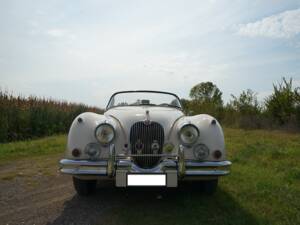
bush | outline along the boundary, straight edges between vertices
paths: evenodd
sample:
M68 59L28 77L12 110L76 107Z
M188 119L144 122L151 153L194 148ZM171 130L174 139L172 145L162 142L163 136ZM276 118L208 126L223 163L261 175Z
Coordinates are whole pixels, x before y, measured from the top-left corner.
M243 91L240 95L239 97L232 95L233 100L231 100L227 107L231 113L234 112L234 114L230 115L226 115L231 117L235 114L234 119L236 120L235 124L240 128L247 129L256 129L261 127L261 108L258 102L257 98L257 94L250 89L246 90L248 91Z
M273 87L274 91L272 95L267 98L265 102L266 110L266 114L272 118L273 122L279 126L284 126L290 128L295 128L300 127L300 115L299 111L300 105L300 97L299 87L293 89L292 78L288 82L284 77L281 82L277 85L274 84Z

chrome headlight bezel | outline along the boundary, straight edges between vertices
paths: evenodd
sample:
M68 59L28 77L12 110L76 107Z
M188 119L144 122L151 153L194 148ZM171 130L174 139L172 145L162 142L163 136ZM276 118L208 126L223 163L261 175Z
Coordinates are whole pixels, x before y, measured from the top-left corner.
M187 124L183 126L182 126L179 131L178 134L180 142L185 146L191 146L196 143L198 138L199 138L200 134L199 130L195 125L191 124ZM194 136L195 136L193 140L189 142L186 142L186 140L183 140L182 136L184 129L192 129L193 131Z
M111 124L107 123L101 123L103 124L99 124L95 129L95 137L98 142L103 145L107 145L111 143L114 140L115 136L115 130L113 126ZM110 131L112 135L112 137L106 140L100 140L99 136L98 136L100 131L98 130L102 129L106 128L105 127L109 129L110 129Z

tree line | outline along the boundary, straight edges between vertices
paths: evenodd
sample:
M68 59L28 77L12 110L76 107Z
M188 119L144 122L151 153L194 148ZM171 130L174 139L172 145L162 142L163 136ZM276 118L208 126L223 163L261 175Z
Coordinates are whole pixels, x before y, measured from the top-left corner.
M273 91L271 95L265 98L263 102L259 102L257 98L257 93L249 89L241 92L238 96L231 95L230 101L225 104L222 98L222 92L216 85L211 82L203 82L196 85L189 91L190 99L182 99L183 108L186 114L191 115L204 113L209 114L215 117L221 122L223 126L247 129L285 129L295 131L300 131L300 87L293 87L293 83L292 79L283 78L280 82L273 85ZM39 98L32 96L27 98L20 96L16 96L0 90L0 143L28 139L62 133L67 133L70 125L76 116L83 112L91 111L89 112L103 113L103 110L95 107L90 107L83 104L77 104L64 101L58 101L51 99Z
M247 129L285 129L295 131L300 131L300 87L293 87L293 80L291 79L282 78L282 79L279 83L273 84L273 92L260 103L257 98L257 93L250 89L242 91L239 96L231 95L230 101L225 104L222 98L222 93L218 87L212 82L203 82L196 85L191 89L189 95L191 99L182 99L183 106L186 113L191 115L204 113L213 115L224 125L228 127L233 127Z

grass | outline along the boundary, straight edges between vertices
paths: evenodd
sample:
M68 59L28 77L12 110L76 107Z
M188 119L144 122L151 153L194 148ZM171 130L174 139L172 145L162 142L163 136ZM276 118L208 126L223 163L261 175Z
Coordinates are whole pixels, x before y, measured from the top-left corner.
M52 176L56 174L58 169L58 162L59 158L63 155L66 144L66 135L59 135L28 141L22 141L0 144L0 164L1 168L0 175L0 180L4 180L8 181L13 180L17 178L24 177L27 183L35 183L37 179L34 179L38 176Z
M134 197L127 198L120 194L122 204L114 205L98 217L107 224L223 224L263 224L272 224L279 225L300 224L300 134L293 134L276 131L269 131L259 130L247 131L236 129L225 129L225 135L228 152L228 159L233 162L231 175L221 179L215 196L207 196L200 192L195 184L191 189L180 189L167 192L162 199L150 198L143 192L135 193ZM0 145L0 154L1 160L10 161L15 158L26 157L45 157L51 154L62 153L65 146L66 136L62 135L26 142L19 142Z
M142 194L138 197L126 199L126 204L120 207L116 207L112 213L115 216L108 215L105 222L115 224L218 224L222 225L231 224L259 224L263 225L268 224L284 225L295 224L300 224L300 134L292 134L276 131L267 131L261 130L247 131L236 129L225 129L225 135L228 152L228 159L233 162L232 169L232 173L228 176L221 179L218 190L214 196L206 196L198 191L197 187L176 191L174 194L166 195L163 199L155 201Z
M256 217L257 221L263 221L258 224L300 224L300 143L300 134L292 134L275 131L265 131L261 130L253 131L246 131L230 129L226 129L225 134L228 151L228 157L233 163L231 175L223 180L221 185L221 189L232 196L241 207L245 208L248 212Z
M0 163L2 164L8 161L16 159L29 157L46 155L58 153L63 153L66 147L66 135L56 135L58 136L53 136L34 140L28 141L21 141L2 144L0 144Z

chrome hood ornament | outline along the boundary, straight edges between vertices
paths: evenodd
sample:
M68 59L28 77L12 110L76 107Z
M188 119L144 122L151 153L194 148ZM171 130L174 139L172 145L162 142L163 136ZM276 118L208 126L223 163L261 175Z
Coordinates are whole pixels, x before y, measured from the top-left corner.
M150 113L149 110L146 110L145 114L146 112L146 117L144 121L145 126L146 125L150 125L151 123L150 117Z

